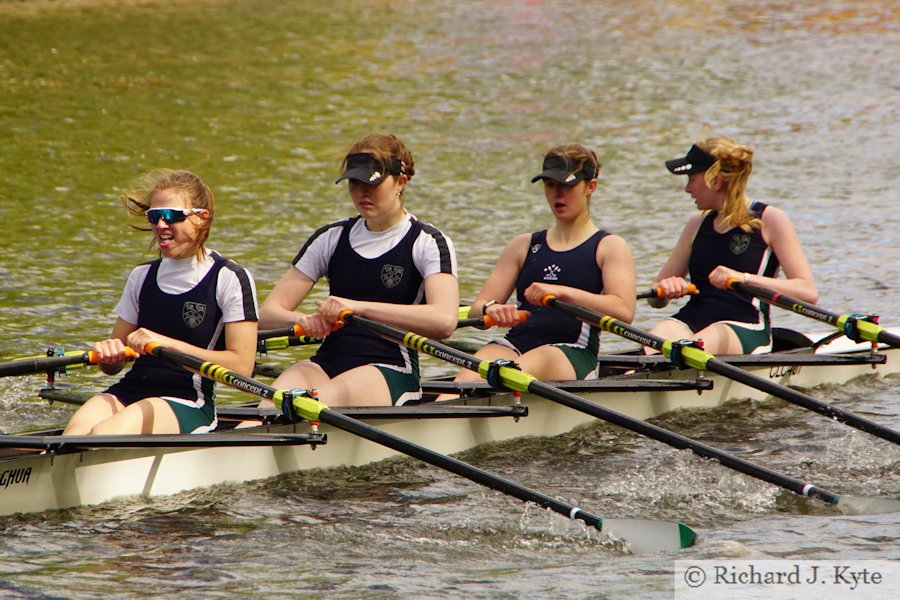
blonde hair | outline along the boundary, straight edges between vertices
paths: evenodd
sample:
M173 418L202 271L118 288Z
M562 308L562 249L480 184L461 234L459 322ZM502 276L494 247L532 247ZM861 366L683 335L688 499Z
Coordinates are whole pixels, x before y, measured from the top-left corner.
M199 217L203 222L196 226L195 252L198 259L202 260L206 254L204 245L209 235L214 213L214 197L211 189L196 175L188 171L182 170L159 169L141 175L132 185L132 189L121 194L120 201L125 207L130 215L145 219L152 199L155 194L164 190L173 190L180 196L187 199L188 207L208 210L208 216L192 215L188 218ZM139 231L152 231L150 227L129 224L130 228Z
M753 150L737 143L729 137L713 137L696 144L716 159L715 163L705 172L704 178L708 186L712 187L716 177L722 177L725 184L725 198L721 216L724 224L728 227L738 227L747 233L761 227L761 221L749 210L749 201L745 192L752 168Z

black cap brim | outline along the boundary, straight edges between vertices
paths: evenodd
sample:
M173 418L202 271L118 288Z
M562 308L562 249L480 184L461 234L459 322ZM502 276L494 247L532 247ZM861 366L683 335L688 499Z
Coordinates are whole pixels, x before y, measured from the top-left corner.
M347 179L351 179L372 185L377 185L386 178L386 174L381 174L377 172L373 173L368 167L357 167L353 168L348 168L335 182L335 184Z
M585 179L584 175L580 172L576 173L569 173L564 170L549 169L532 178L531 182L534 183L540 180L551 179L566 186L573 186Z
M690 149L685 157L665 161L666 168L673 174L679 175L684 174L690 174L704 172L710 168L715 162L716 158L695 144Z

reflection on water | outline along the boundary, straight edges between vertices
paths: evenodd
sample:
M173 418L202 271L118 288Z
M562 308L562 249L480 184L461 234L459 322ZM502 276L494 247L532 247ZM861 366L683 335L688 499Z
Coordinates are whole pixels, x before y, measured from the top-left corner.
M507 238L548 225L550 218L539 188L528 183L547 147L574 140L596 149L604 167L592 210L599 224L630 241L642 283L653 279L694 205L661 164L699 138L724 132L757 149L750 194L790 212L817 277L822 305L837 311L880 312L884 324L900 323L897 295L900 199L896 192L898 125L897 9L891 2L759 3L528 1L275 2L266 0L0 2L0 165L5 183L0 199L0 358L40 355L47 347L82 348L107 335L120 289L132 265L152 258L145 235L129 233L116 195L141 171L164 166L194 169L213 185L219 207L210 246L251 268L264 298L305 239L318 225L347 214L351 204L333 176L349 142L370 130L394 130L412 147L418 168L408 198L410 211L447 231L457 245L463 298L472 298ZM7 597L141 595L146 589L255 597L326 592L331 597L473 595L479 597L526 597L550 590L573 597L671 594L671 556L633 558L564 520L408 460L344 472L309 474L155 501L121 501L111 506L2 520L0 588ZM600 423L554 440L528 440L472 452L465 459L602 514L679 518L699 527L704 542L684 556L885 557L884 530L897 529L896 517L850 518ZM782 471L842 492L898 497L897 452L861 434L790 407L738 404L714 411L668 415L661 423ZM69 413L34 400L40 377L0 379L0 428L7 431L60 424ZM892 379L821 391L830 401L899 427L900 382ZM65 382L96 388L109 382L92 369L66 375ZM817 324L777 310L777 324L813 330ZM647 327L663 314L640 305L635 324ZM266 363L286 363L310 351L302 349L265 358ZM427 358L427 375L451 372L444 364ZM609 351L629 346L615 338L603 341Z

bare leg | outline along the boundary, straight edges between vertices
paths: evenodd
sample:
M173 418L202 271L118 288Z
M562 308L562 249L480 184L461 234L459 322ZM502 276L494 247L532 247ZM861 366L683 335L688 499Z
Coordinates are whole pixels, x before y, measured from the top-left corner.
M125 408L123 404L110 394L98 394L88 399L75 413L63 431L63 435L87 435L95 425L111 417Z
M563 351L556 347L545 345L531 350L523 354L520 358L516 360L522 371L531 375L540 380L574 380L576 376L575 370Z
M475 352L475 356L480 359L487 360L491 360L499 358L517 361L521 358L516 352L509 348L500 344L493 343L489 343ZM460 369L453 381L467 382L482 381L481 377L477 372L466 369ZM458 394L440 394L436 400L447 400L457 398Z
M684 323L674 319L665 319L654 326L650 331L652 335L668 340L696 339L693 333ZM655 354L660 353L655 349L644 346L643 350L645 354Z
M90 433L99 435L122 434L175 434L180 433L180 427L174 412L166 401L157 397L150 397L130 405L109 418L97 424L91 429Z
M688 327L679 321L672 319L666 319L652 328L649 332L666 340L679 340L686 339L703 341L704 350L712 354L741 354L742 346L737 336L731 328L722 323L715 323L696 333L692 333ZM645 354L653 354L658 353L655 349L644 347Z
M347 371L318 387L318 400L330 406L392 406L388 384L381 372L374 366L365 365Z
M739 354L743 352L742 345L737 335L732 328L722 323L715 323L698 332L695 336L698 339L702 339L704 344L704 350L714 355L721 354Z
M289 389L293 388L310 389L317 389L328 383L330 379L320 366L310 361L307 360L295 363L284 370L271 385L277 389ZM263 422L256 420L246 420L237 425L235 429L258 426ZM274 408L274 404L271 400L263 399L258 404L259 409Z

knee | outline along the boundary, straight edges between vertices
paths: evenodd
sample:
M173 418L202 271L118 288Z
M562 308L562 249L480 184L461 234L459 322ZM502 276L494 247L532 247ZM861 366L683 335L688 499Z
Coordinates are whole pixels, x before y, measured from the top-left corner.
M87 433L90 435L107 435L112 434L117 432L110 430L110 428L106 421L102 421L94 425Z

